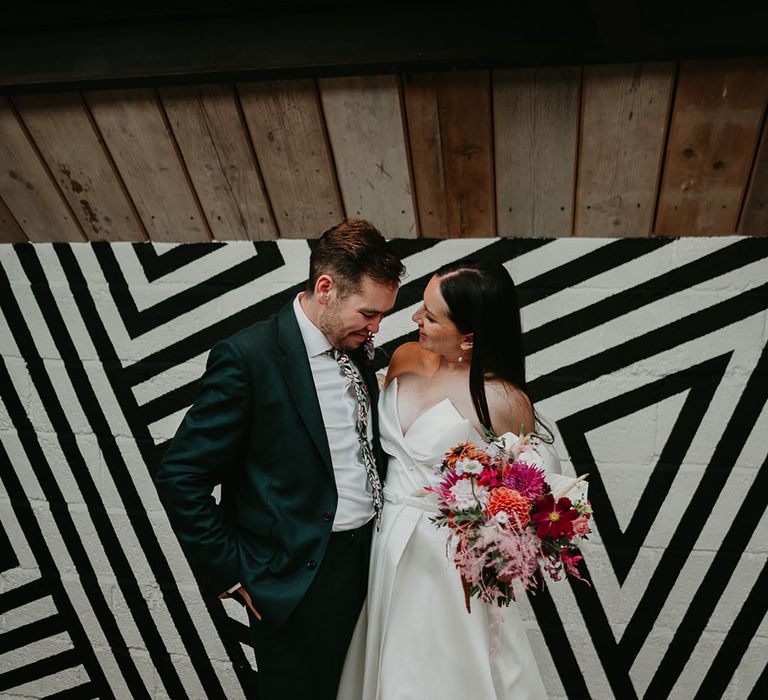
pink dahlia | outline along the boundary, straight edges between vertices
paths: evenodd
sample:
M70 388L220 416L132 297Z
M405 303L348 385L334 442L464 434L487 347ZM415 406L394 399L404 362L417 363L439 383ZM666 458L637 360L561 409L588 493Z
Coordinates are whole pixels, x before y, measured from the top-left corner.
M530 501L534 501L543 494L545 488L544 471L536 467L520 462L513 462L505 471L504 480L503 482L505 486L518 492Z

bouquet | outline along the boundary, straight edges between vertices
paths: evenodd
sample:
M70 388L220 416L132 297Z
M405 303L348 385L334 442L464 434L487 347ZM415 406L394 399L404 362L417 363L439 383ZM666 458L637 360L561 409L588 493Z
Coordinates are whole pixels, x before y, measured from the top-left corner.
M480 448L471 442L462 442L450 450L436 469L441 478L438 484L425 488L437 495L439 513L430 519L438 526L449 528L447 551L459 572L464 590L466 609L470 612L470 597L474 596L484 603L507 607L514 599L513 582L518 579L526 589L535 589L540 568L556 581L570 575L583 580L576 566L582 558L578 551L578 543L589 535L592 511L586 493L585 474L574 480L555 474L549 474L535 464L540 460L534 449L537 438L531 435L517 438L508 433ZM565 495L573 491L580 492L572 499Z

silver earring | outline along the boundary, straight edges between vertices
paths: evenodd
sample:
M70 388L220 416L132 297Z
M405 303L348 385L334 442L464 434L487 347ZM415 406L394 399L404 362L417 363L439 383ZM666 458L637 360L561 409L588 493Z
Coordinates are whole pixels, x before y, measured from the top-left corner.
M463 356L459 356L458 358L458 362L460 363L463 362Z

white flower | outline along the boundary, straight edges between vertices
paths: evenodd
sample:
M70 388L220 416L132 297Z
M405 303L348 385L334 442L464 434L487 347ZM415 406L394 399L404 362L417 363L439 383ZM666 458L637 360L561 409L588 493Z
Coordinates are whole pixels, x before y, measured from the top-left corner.
M492 520L495 520L498 524L504 525L508 523L509 519L509 514L503 510L496 513Z
M458 510L465 510L486 502L488 497L488 491L486 487L473 484L471 479L464 479L455 483L450 489L454 504Z
M501 447L511 460L523 462L532 466L543 467L543 461L541 455L536 451L534 442L535 436L531 435L520 438L516 436L511 432L507 432L498 438Z
M462 459L457 462L455 468L458 475L465 473L472 474L480 474L483 469L483 465L479 461L471 459Z

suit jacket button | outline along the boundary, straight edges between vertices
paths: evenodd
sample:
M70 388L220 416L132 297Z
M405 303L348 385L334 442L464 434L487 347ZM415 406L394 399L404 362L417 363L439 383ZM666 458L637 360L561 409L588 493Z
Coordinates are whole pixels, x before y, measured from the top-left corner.
M323 521L327 522L331 522L333 518L333 514L330 512L324 512L322 516Z
M313 569L316 567L316 563L315 560L309 560L306 564L307 568L309 569Z

